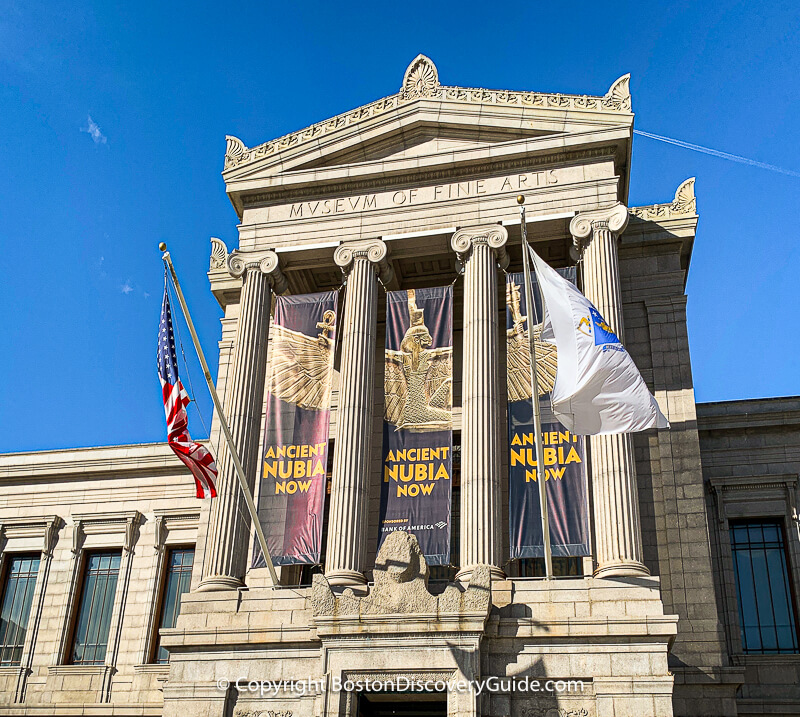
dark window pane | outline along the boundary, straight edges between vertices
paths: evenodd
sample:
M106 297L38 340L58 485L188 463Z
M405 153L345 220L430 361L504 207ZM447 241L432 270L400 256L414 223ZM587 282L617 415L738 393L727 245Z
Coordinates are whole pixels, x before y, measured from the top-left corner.
M164 581L164 589L159 624L159 628L173 628L176 624L180 609L181 596L190 589L194 550L190 548L176 548L171 550L166 561L167 571ZM160 635L157 635L154 653L154 663L167 663L169 659L169 653L160 643Z
M0 665L5 666L19 665L21 658L39 565L39 556L10 556L7 568L2 600L0 607Z
M117 584L121 555L119 551L107 552L87 554L80 601L77 614L73 641L72 660L73 664L102 664L105 658Z
M782 522L774 519L731 523L731 542L743 646L743 652L766 654L798 652L797 628L784 542Z

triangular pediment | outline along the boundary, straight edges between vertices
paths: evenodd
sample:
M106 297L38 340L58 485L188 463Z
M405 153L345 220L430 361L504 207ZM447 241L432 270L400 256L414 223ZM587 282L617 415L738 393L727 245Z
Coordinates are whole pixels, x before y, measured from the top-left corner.
M353 168L352 176L402 169L403 162L424 161L431 166L439 162L469 161L471 151L520 144L526 152L534 151L530 144L571 136L584 135L633 126L628 75L619 78L604 96L583 96L441 86L435 66L426 56L419 55L407 69L399 93L250 149L236 137L228 137L224 175L231 200L238 206L237 196L242 192L252 192L260 186L274 186L290 178L294 184L310 172Z
M333 146L324 155L303 163L293 165L293 170L340 166L391 159L396 160L424 157L472 149L484 149L495 144L556 133L514 128L482 128L473 124L466 127L449 127L432 124L418 123L402 130L383 134L372 140L362 141L353 146L347 146L337 150Z

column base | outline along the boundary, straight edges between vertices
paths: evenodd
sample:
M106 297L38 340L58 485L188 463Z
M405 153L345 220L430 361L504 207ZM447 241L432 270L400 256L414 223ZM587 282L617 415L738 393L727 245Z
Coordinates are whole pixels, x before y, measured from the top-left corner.
M346 588L350 588L357 593L366 593L366 580L363 574L357 571L349 570L334 570L325 573L325 577L331 588L338 592Z
M197 592L205 592L231 590L236 590L245 586L243 581L229 576L210 576L203 579L197 588Z
M464 584L468 584L470 580L475 567L478 567L473 565L459 570L455 577L455 581ZM489 565L491 580L505 580L507 576L503 570L497 566Z
M619 561L608 562L598 567L594 572L593 577L598 578L623 577L644 577L650 575L650 571L645 565L638 561L624 560L617 560Z

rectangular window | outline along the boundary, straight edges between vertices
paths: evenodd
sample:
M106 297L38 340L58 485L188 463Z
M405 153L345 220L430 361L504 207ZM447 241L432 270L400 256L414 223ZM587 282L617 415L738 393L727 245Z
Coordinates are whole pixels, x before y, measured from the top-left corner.
M738 598L743 651L748 654L798 653L798 642L795 613L792 596L782 522L778 520L759 520L743 522L731 522L730 531L734 569Z
M582 558L578 557L566 557L554 556L552 559L553 577L582 577L583 573L582 566ZM517 564L516 572L518 577L545 577L546 573L545 559L543 558L525 558L515 561ZM513 567L508 572L513 573Z
M93 665L100 665L104 663L108 644L108 639L121 559L121 551L88 552L86 558L80 602L78 608L73 638L71 660L72 664Z
M164 589L159 622L159 628L174 628L180 611L181 596L190 590L194 552L194 548L174 548L169 551L167 558L167 570L164 582ZM156 635L154 658L154 663L165 664L169 662L169 653L160 643L160 635Z
M0 666L15 666L20 665L40 560L40 555L14 555L9 557L3 590L2 605L0 612Z

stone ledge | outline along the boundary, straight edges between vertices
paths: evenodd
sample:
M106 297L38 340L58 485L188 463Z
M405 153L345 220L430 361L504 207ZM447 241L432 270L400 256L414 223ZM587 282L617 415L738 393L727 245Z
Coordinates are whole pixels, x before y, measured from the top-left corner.
M224 629L220 628L187 630L175 628L161 630L162 645L171 650L192 647L230 646L247 644L255 645L317 642L316 631L309 627L290 627L249 629L244 627L240 629Z
M745 679L745 672L743 667L715 667L708 670L703 670L702 668L670 666L670 670L675 675L675 684L724 685L740 685L744 683Z
M317 632L320 637L369 633L377 639L384 635L394 635L410 633L416 634L423 633L440 636L444 634L458 635L467 632L483 635L486 614L482 612L473 613L443 614L407 614L353 615L326 617L318 616L314 618L317 628Z
M102 704L86 703L65 704L61 703L31 704L0 707L0 715L17 716L41 715L46 716L61 717L90 715L98 717L115 717L123 715L127 717L161 717L164 706L160 703L106 703Z
M66 665L52 665L47 667L47 671L49 675L101 675L114 668L107 665L74 665L68 664Z
M647 616L640 618L630 617L595 619L588 618L556 619L549 618L545 621L540 621L533 618L499 618L496 637L501 638L509 638L522 637L547 639L604 638L623 643L630 640L650 642L662 642L668 639L670 646L677 633L678 615L667 615L663 616Z

